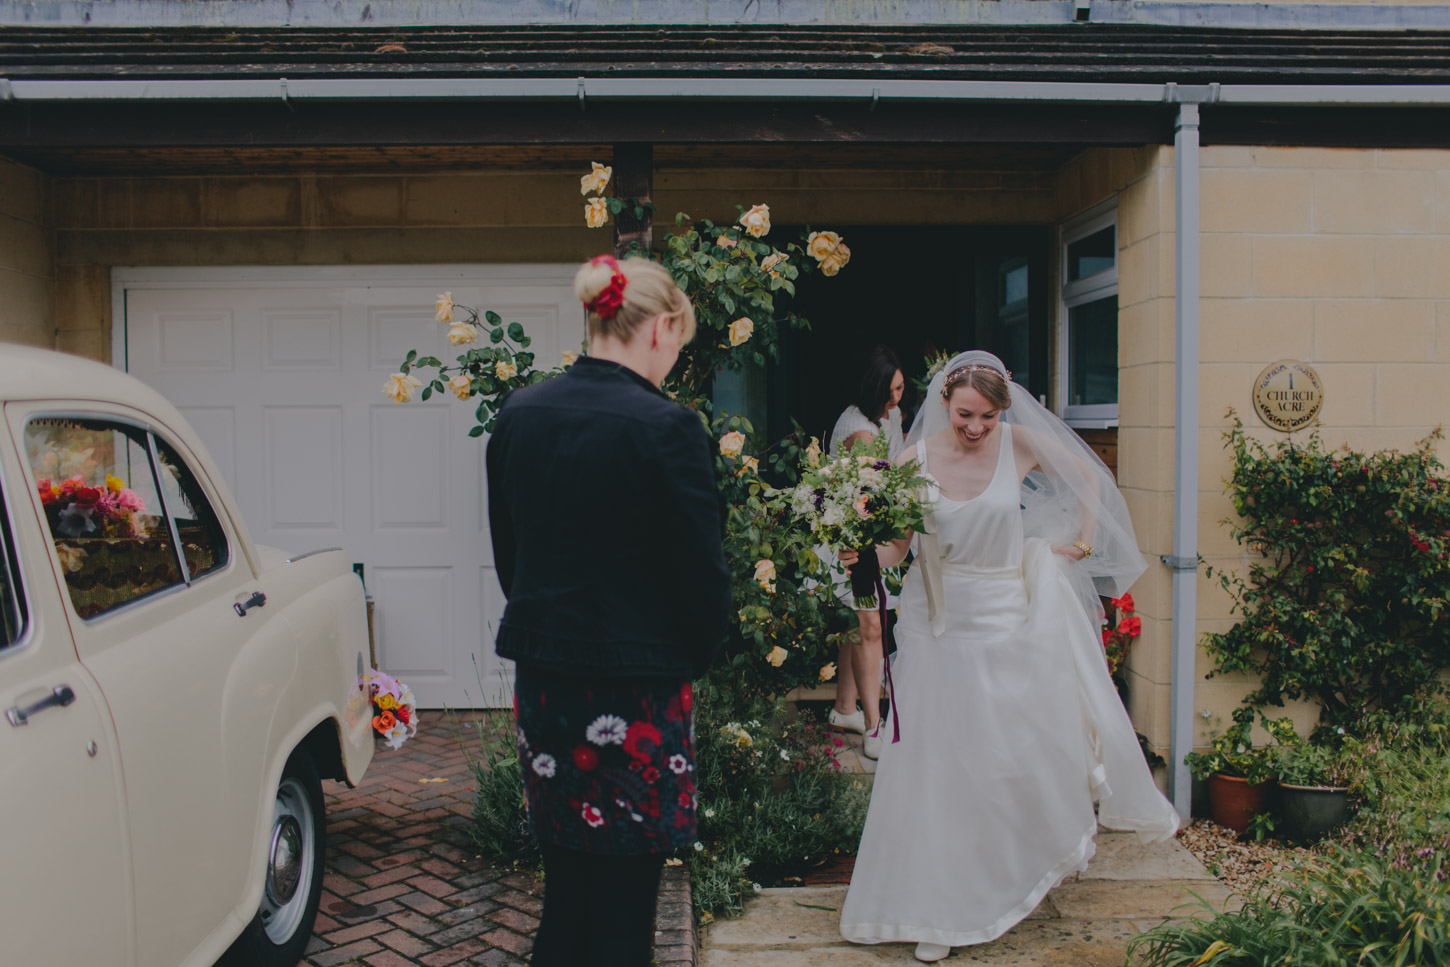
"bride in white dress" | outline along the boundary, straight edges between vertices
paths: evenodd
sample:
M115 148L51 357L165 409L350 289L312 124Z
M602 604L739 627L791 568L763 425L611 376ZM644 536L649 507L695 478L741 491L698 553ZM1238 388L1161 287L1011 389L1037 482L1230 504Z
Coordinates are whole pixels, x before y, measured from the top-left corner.
M916 941L918 960L942 960L953 946L991 942L1029 914L1061 879L1088 866L1097 825L1136 831L1145 842L1168 838L1178 829L1178 814L1156 788L1106 667L1101 643L1099 594L1121 595L1144 569L1124 503L1106 467L1077 436L1009 377L998 358L974 351L954 358L933 381L898 462L914 460L940 485L934 510L915 539L916 557L901 594L893 698L900 727L882 749L864 834L841 918L842 937L858 943ZM908 539L877 550L883 567L905 557Z

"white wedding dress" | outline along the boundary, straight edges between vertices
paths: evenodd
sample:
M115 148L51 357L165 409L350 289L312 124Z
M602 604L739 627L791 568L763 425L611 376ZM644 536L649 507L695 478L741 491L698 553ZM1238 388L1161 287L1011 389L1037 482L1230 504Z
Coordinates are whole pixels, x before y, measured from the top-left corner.
M935 631L928 612L928 583L936 579L919 558L905 581L897 626L898 658L892 665L901 741L884 741L861 846L841 918L841 935L853 942L921 941L956 946L993 941L1022 919L1067 875L1085 868L1094 850L1096 799L1105 825L1136 830L1145 841L1167 838L1178 828L1178 814L1156 789L1105 666L1100 637L1060 568L1076 566L1039 539L1025 540L1010 425L1003 422L995 473L984 493L964 502L941 497L925 525L930 538L918 540L918 554L938 554L935 600L941 603ZM918 461L926 469L925 443L917 443Z

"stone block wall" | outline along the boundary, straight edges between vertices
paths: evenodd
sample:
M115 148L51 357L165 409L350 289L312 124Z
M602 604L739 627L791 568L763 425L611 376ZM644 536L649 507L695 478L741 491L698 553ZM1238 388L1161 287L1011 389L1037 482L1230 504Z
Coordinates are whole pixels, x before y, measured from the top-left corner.
M12 342L50 348L55 345L56 292L54 235L51 224L51 182L44 174L0 157L0 342Z

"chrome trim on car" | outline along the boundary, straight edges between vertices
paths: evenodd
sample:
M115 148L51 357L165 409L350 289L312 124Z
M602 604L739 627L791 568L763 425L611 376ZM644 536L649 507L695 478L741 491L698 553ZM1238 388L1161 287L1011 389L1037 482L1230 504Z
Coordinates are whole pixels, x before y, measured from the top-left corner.
M174 556L178 562L181 576L186 587L190 587L192 583L189 566L185 560L183 547L181 542L174 512L171 507L160 475L162 465L154 433L148 430L146 438L151 461L152 476L173 543Z
M9 568L13 560L16 572L11 575L11 589L14 601L19 607L24 624L16 640L7 645L0 645L0 659L24 651L35 639L36 620L32 601L28 592L30 582L26 581L20 556L20 550L16 541L15 505L9 500L12 494L2 466L0 466L0 512L4 513L0 521L0 567Z
M288 558L284 563L290 564L316 555L345 550L341 547L327 547L310 551Z

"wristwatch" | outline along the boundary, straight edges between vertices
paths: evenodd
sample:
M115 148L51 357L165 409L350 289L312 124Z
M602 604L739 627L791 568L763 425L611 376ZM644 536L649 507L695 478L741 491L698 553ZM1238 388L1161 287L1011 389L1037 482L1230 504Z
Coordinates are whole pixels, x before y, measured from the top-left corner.
M1093 546L1081 538L1072 542L1072 546L1082 551L1084 559L1091 557L1093 552Z

